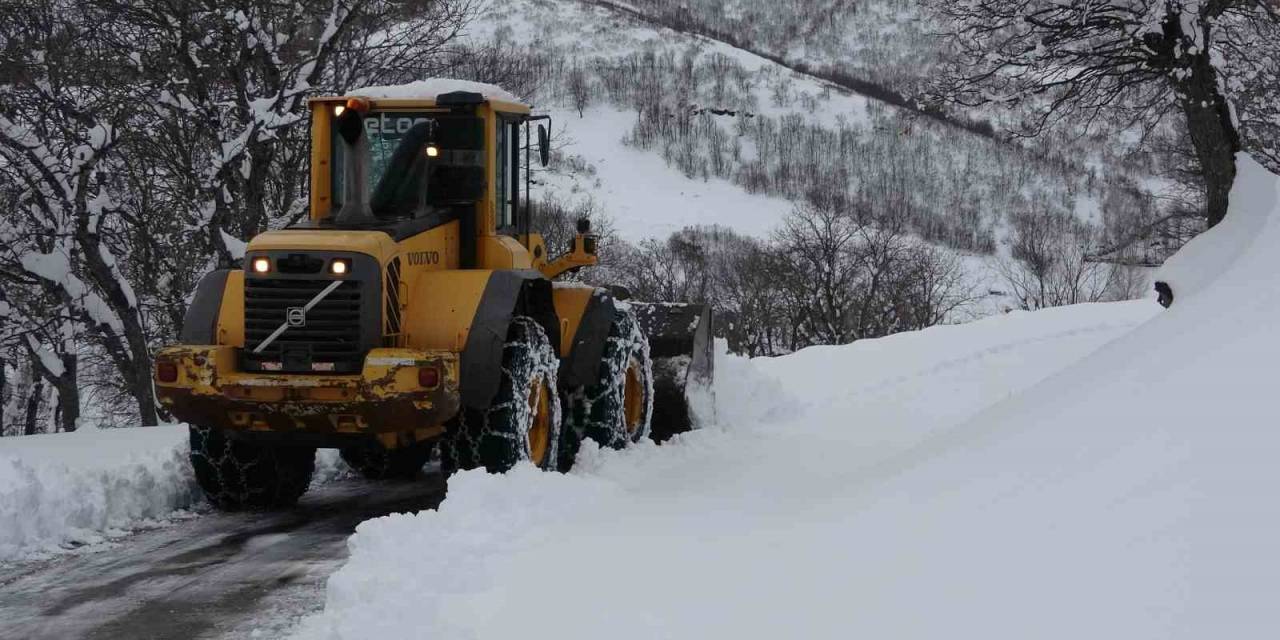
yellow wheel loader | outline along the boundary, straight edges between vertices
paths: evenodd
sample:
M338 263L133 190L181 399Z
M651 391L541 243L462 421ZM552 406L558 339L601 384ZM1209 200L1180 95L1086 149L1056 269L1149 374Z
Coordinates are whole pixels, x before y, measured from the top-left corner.
M188 308L179 344L160 350L155 359L156 396L175 418L190 425L194 474L214 506L226 509L282 507L297 501L309 484L316 448L338 448L348 464L369 478L413 477L435 451L445 472L478 468L500 473L525 460L547 469L568 469L583 438L617 449L650 437L659 440L691 427L690 385L707 385L712 375L710 311L700 306L623 302L605 289L553 281L563 274L596 264L596 238L584 219L570 245L555 257L535 228L528 195L534 145L543 166L548 158L547 116L532 116L529 106L488 85L431 82L310 100L311 135L310 216L305 223L259 235L248 244L242 268L212 272L203 278Z

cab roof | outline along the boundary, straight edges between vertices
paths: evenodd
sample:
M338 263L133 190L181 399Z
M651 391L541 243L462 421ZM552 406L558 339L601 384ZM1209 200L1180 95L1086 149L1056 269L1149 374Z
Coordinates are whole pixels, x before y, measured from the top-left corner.
M315 98L311 101L330 102L351 97L367 98L375 102L387 101L402 105L407 103L436 104L455 103L460 98L483 102L496 103L495 107L505 110L515 107L519 111L528 113L530 105L515 95L495 85L451 78L432 78L398 85L374 86L351 90L344 96Z

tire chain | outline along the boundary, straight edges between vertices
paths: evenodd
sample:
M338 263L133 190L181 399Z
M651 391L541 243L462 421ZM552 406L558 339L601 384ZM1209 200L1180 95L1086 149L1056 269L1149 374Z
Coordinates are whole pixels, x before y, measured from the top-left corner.
M633 312L626 306L618 305L606 344L602 367L608 367L596 384L575 389L565 394L565 403L572 421L571 428L565 428L565 455L560 462L560 468L567 471L572 465L571 455L577 451L583 438L589 437L603 447L621 449L648 436L652 412L653 392L650 347ZM645 398L645 405L640 430L628 438L625 422L625 382L626 368L637 358L642 369Z
M558 360L542 327L528 317L515 317L503 348L502 376L496 398L502 398L483 412L463 407L452 425L451 434L440 441L442 468L447 473L484 466L495 473L505 471L516 462L529 459L527 429L532 422L525 392L528 382L541 371L553 396L557 385ZM485 460L484 444L486 439L508 440L516 460ZM561 404L554 399L549 404L553 424L559 424ZM556 461L558 438L552 437L549 444L548 460ZM508 410L515 413L514 419L500 414ZM512 423L515 429L501 428L501 423ZM515 380L522 387L517 394Z
M307 490L314 467L314 450L309 451L310 456L295 469L289 462L302 462L304 450L285 452L272 449L266 446L235 441L211 427L190 425L190 458L199 483L211 503L221 508L230 509L290 505ZM298 460L290 460L292 452L298 454ZM270 463L273 469L261 468Z

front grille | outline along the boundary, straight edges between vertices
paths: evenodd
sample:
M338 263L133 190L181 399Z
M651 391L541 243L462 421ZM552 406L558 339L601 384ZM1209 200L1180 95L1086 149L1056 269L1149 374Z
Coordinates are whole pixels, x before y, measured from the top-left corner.
M289 309L303 308L322 291L333 283L333 279L283 279L252 277L245 279L245 348L242 353L244 368L250 371L277 371L291 373L356 373L362 369L365 347L361 338L362 293L359 281L351 280L345 281L313 307L305 312L305 326L290 326L258 354L253 351L289 319Z

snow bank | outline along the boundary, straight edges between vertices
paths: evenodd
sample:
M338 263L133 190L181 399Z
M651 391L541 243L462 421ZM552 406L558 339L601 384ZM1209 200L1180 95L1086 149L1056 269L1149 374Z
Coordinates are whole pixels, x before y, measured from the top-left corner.
M188 458L188 430L184 424L153 427L94 430L32 436L0 438L0 561L39 557L116 538L139 526L186 515L183 511L206 502L193 477ZM341 459L337 450L318 450L311 487L354 477L354 473Z
M518 103L523 103L522 99L496 85L457 79L443 78L431 78L398 85L367 87L349 91L348 95L359 96L374 99L433 99L439 94L459 91L481 93L486 99Z
M141 428L96 430L0 439L0 561L57 551L66 547L98 543L144 520L162 518L194 504L200 497L187 461L187 431L184 425Z
M681 436L667 446L646 445L623 452L586 449L573 473L565 476L521 468L503 477L467 472L451 480L448 499L438 511L387 517L363 523L350 541L351 560L329 580L325 612L308 619L296 633L299 638L500 638L526 634L533 620L540 634L566 638L742 637L858 637L951 636L948 599L902 597L890 619L867 604L878 589L892 588L893 570L866 571L880 555L905 561L907 570L918 569L899 553L898 536L910 540L917 526L937 547L962 556L968 551L947 536L946 523L913 523L902 532L886 521L888 535L870 537L863 513L887 505L925 505L948 494L949 483L908 494L881 490L896 474L896 460L987 407L1029 387L1159 312L1153 301L1010 314L962 326L945 327L847 346L809 349L789 357L749 361L724 356L716 363L717 426ZM983 570L960 576L976 589L1011 586L986 583ZM966 475L999 475L999 466L980 466ZM918 618L921 634L897 633ZM998 623L999 615L985 610L982 617Z
M1218 225L1193 239L1180 251L1169 259L1156 273L1155 280L1169 283L1175 295L1175 302L1194 296L1219 278L1228 276L1230 266L1247 253L1265 245L1264 232L1269 224L1274 224L1273 212L1278 205L1273 177L1246 154L1239 154L1238 159L1238 178L1230 195L1230 200L1233 205L1228 218Z

